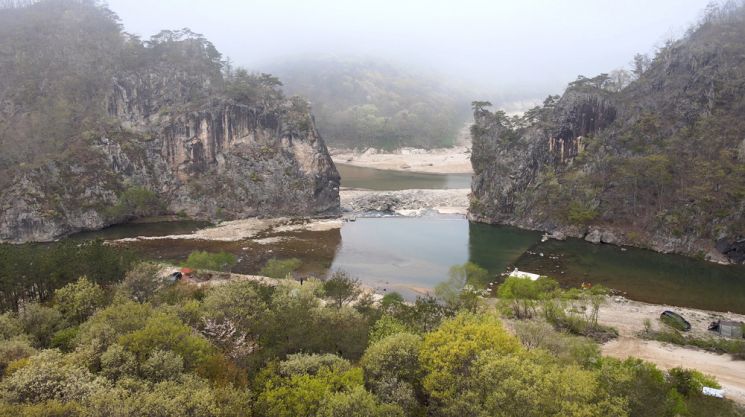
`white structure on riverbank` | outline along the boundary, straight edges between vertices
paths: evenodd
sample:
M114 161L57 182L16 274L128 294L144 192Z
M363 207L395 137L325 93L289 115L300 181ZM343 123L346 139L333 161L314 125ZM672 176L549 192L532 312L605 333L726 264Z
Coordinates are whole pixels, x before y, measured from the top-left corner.
M511 272L509 276L512 277L529 279L533 281L535 281L540 278L539 274L530 273L528 272L520 271L516 268Z

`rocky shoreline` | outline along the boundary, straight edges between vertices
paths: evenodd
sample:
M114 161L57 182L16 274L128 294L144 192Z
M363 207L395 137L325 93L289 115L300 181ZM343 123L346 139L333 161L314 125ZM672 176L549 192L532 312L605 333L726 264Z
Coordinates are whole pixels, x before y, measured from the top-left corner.
M345 216L355 215L373 212L409 216L421 215L427 212L434 212L442 214L456 214L467 215L469 189L443 189L441 190L413 190L391 191L347 190L341 190L340 195L342 210Z

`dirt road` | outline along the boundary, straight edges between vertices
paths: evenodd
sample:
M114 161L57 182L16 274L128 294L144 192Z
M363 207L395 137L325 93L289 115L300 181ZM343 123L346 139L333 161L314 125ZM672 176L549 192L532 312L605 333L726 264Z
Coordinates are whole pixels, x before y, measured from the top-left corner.
M604 355L619 358L636 357L653 363L664 370L677 367L690 368L715 376L726 391L726 397L745 405L745 361L733 360L730 354L721 355L689 347L683 347L654 341L642 340L636 336L644 329L644 319L649 319L654 330L661 326L659 319L660 312L670 309L683 315L692 325L691 334L697 337L718 337L707 330L708 324L715 319L724 318L745 322L745 316L731 313L718 313L701 310L643 303L616 297L610 297L608 302L602 306L599 315L599 323L619 329L620 338L607 343L601 347Z

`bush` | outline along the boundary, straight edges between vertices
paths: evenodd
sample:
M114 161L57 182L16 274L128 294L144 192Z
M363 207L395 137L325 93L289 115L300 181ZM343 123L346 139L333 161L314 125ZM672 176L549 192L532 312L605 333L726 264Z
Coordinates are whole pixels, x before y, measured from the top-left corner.
M78 324L86 320L96 309L104 305L105 299L105 295L103 289L98 285L90 281L84 276L79 278L76 282L68 284L54 292L54 299L57 308L68 321Z
M236 256L227 252L211 253L204 251L193 251L188 257L182 266L198 270L206 270L227 272L236 264L237 260Z
M141 374L147 379L154 382L158 382L175 379L180 376L184 369L184 361L178 354L168 351L157 349L150 354L150 355L141 367Z
M79 329L77 326L73 327L66 328L56 332L52 337L50 343L50 347L59 349L64 352L69 352L73 350L76 343L77 336Z
M134 354L138 361L143 362L158 350L169 350L181 356L184 362L184 367L188 370L194 369L200 362L208 357L213 351L211 344L203 337L197 334L189 327L184 324L175 316L164 313L156 313L148 319L143 328L120 337L118 343Z
M117 204L108 210L109 215L115 217L140 217L157 215L163 211L165 206L153 191L144 187L131 187L124 191L119 197Z
M279 363L278 368L278 373L285 377L289 377L293 375L315 375L324 370L330 370L344 372L352 368L349 361L333 354L294 354L289 356L285 360Z
M375 343L387 337L400 333L410 333L411 329L399 320L389 315L385 314L379 319L378 319L372 327L369 334L369 343Z
M10 312L5 312L7 313L0 314L0 340L5 340L14 338L23 334L23 328L22 324L18 318L15 314Z
M695 370L679 368L673 368L668 373L668 379L672 386L682 395L687 396L702 395L702 388L705 387L720 389L721 385L712 377Z
M101 374L114 381L126 376L134 376L137 374L138 364L134 355L119 344L115 344L110 346L101 356L100 360L101 364Z
M293 272L300 268L302 263L298 258L280 259L273 258L268 260L264 267L259 271L259 275L278 279L287 278Z
M366 391L361 387L356 387L347 392L343 392L333 393L325 399L317 414L318 417L404 417L404 413L402 409L396 405L388 404L381 404L375 396Z
M66 363L64 357L57 351L44 351L30 358L28 364L16 370L0 384L0 396L11 403L37 403L51 400L68 401L78 401L105 386L105 380L92 374L86 369L76 365Z
M4 340L0 341L0 377L4 374L6 369L10 363L35 355L36 351L26 339L22 338L17 338L15 339Z
M502 299L511 300L511 308L513 313L516 318L531 318L536 312L537 301L544 299L555 294L559 288L558 282L548 277L541 277L534 281L529 279L514 277L511 276L506 278L505 282L498 287L497 296Z
M514 323L514 330L516 335L527 349L543 349L549 352L557 358L561 363L570 364L574 363L582 366L589 367L599 362L601 358L600 350L597 344L593 341L587 338L578 336L573 336L556 331L549 323L530 321L521 321Z
M718 353L729 353L736 359L745 360L745 341L741 340L714 338L699 338L692 336L686 336L675 330L671 330L665 331L652 331L643 333L642 336L647 339L684 346L693 346L708 351Z
M33 344L37 347L48 347L52 337L63 325L63 320L62 316L58 310L35 303L31 303L26 305L19 311L18 316L25 333L31 336Z

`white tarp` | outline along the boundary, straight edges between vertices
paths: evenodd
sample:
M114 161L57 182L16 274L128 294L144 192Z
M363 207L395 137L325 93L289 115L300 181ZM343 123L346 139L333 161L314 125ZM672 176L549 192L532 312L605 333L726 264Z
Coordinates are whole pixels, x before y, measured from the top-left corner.
M725 392L723 389L718 389L707 387L703 387L702 391L704 395L710 396L718 398L724 398Z
M519 278L524 278L529 279L533 281L535 281L540 278L540 274L528 273L530 272L519 271L516 267L513 272L511 272L509 276Z

